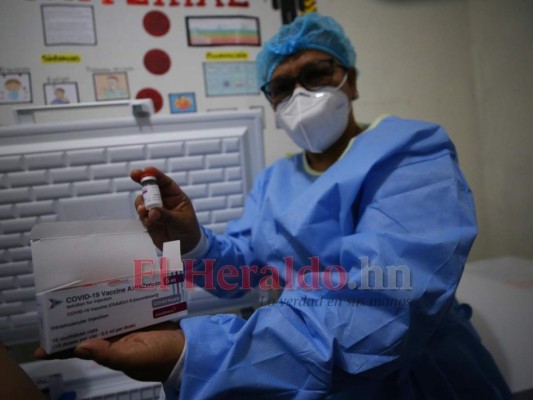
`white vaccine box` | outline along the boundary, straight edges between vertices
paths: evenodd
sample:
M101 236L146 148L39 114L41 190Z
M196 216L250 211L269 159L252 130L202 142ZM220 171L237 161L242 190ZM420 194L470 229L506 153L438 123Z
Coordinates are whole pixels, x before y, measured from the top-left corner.
M178 241L164 243L162 257L157 257L156 250L143 226L137 221L121 220L111 221L58 222L37 224L32 230L31 243L40 331L41 345L48 354L72 348L86 339L111 337L167 321L179 319L187 315L187 305L184 290L184 277Z

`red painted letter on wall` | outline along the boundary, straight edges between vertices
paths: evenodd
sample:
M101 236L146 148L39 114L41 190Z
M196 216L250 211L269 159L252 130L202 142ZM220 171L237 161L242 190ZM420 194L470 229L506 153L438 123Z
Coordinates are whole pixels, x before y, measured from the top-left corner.
M195 5L198 7L205 7L206 5L205 0L199 0L197 4ZM224 7L224 3L220 0L216 0L216 7ZM190 0L187 0L186 6L192 6L191 2Z
M149 0L127 0L127 4L130 5L149 5Z
M230 0L228 4L228 7L249 7L249 3L250 2L246 1Z

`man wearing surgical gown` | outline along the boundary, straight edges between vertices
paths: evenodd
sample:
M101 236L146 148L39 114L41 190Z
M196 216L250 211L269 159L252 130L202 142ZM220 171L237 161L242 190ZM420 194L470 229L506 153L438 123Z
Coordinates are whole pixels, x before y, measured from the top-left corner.
M477 230L473 198L459 167L455 148L441 125L384 115L369 126L357 124L351 102L357 98L355 51L339 25L333 19L313 13L296 19L266 43L257 60L262 88L275 111L279 123L303 152L281 159L258 175L246 201L242 217L228 224L225 234L217 234L197 224L190 201L177 185L156 168L146 168L158 176L165 202L165 208L146 211L140 198L136 200L137 211L157 244L169 239L181 239L184 258L194 259L195 284L206 287L206 260L214 260L214 274L226 265L239 267L239 275L232 274L225 281L238 284L210 289L217 296L233 297L242 295L248 283L253 286L270 274L271 281L286 285L277 303L258 308L247 321L235 315L195 316L181 321L182 344L164 349L178 361L161 374L167 399L507 399L510 393L499 371L469 322L470 307L458 304L454 295ZM101 350L87 342L84 356L113 366L114 346ZM131 177L137 181L142 171L134 170Z

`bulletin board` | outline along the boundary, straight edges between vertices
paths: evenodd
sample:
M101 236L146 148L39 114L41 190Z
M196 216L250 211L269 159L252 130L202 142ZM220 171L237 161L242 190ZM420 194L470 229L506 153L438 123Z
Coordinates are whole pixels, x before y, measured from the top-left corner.
M178 2L170 0L1 0L0 14L11 16L4 19L0 28L2 39L0 43L0 125L13 125L12 107L54 105L151 97L159 114L172 114L231 109L270 108L260 92L255 71L255 59L265 38L270 38L281 26L280 10L274 9L271 1L223 0L186 0ZM222 73L230 71L230 80L212 75L206 75L206 71ZM241 82L236 76L239 71L244 71L246 75Z

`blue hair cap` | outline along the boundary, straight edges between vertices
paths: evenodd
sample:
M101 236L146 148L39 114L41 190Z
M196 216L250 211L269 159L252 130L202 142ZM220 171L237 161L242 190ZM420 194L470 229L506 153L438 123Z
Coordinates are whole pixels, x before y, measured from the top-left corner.
M302 50L318 50L332 55L345 67L355 67L356 59L356 53L340 24L332 18L313 12L296 18L292 23L282 26L276 35L266 42L256 59L260 86L270 81L273 71L286 57Z

